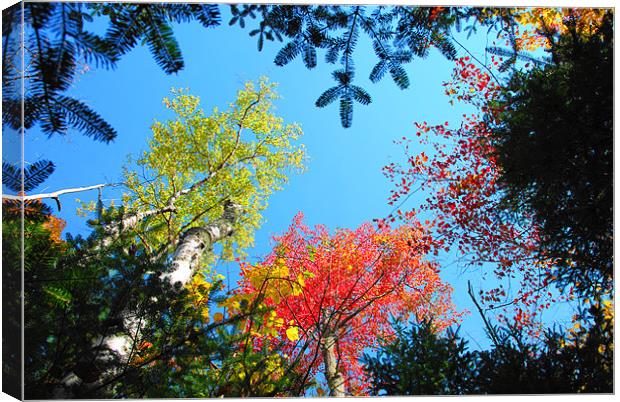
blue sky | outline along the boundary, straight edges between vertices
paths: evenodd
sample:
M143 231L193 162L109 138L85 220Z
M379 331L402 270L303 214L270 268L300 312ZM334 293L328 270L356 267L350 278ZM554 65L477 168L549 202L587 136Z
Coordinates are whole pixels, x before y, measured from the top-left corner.
M235 98L236 92L246 80L255 80L264 75L277 82L282 99L276 103L277 111L286 121L300 123L305 133L301 141L306 145L309 157L306 173L292 176L284 190L273 195L264 216L265 224L256 234L256 245L248 254L256 258L268 254L272 235L285 231L297 211L304 211L308 225L324 224L331 228L344 227L354 228L363 222L387 215L392 209L386 204L391 186L380 170L388 162L402 160L403 150L392 140L415 134L413 121L450 122L450 126L459 126L461 114L471 111L460 105L450 106L440 83L450 78L453 64L434 50L426 60L416 60L407 67L411 82L410 89L401 92L387 75L379 84L371 84L367 77L376 60L369 43L362 34L355 57L358 83L371 93L374 101L368 106L355 105L352 128L343 129L340 124L337 102L323 109L315 108L314 102L324 90L334 85L330 72L338 67L325 64L319 53L319 67L308 71L299 58L283 68L275 66L272 61L281 44L267 41L263 52L258 53L255 39L248 36L248 31L228 26L228 9L223 5L224 21L221 27L207 30L197 23L177 25L174 30L185 60L185 69L169 77L158 67L145 47L138 47L121 59L116 70L93 69L78 77L71 91L73 96L85 101L118 131L118 138L111 144L98 143L76 132L50 138L35 129L26 134L25 160L31 162L41 159L50 159L56 163L56 172L36 191L41 192L104 183L113 183L122 181L122 167L130 154L136 155L145 149L152 122L172 117L162 104L162 98L168 95L171 88L189 88L191 93L199 96L206 112L216 106L223 107ZM455 288L453 299L459 309L468 309L473 313L464 319L461 333L470 339L473 347L489 345L481 322L466 292L467 278L477 287L481 282L479 273L462 273L457 264L450 264L455 255L443 255L440 262L446 266L441 275ZM86 201L96 199L96 191L62 197L63 210L57 214L68 222L66 232L88 235L87 220L76 216L76 197ZM474 38L463 42L476 55L484 51L484 40ZM119 190L104 189L103 200L120 200ZM412 197L404 207L408 209L415 207L421 198ZM231 276L236 277L234 266L228 266ZM549 311L549 319L560 313Z

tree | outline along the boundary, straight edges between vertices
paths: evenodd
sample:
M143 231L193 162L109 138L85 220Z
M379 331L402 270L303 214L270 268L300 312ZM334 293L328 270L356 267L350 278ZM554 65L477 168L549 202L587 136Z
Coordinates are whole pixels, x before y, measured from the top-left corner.
M125 205L121 208L92 205L98 216L91 222L96 228L88 239L68 239L68 252L54 263L54 275L45 279L50 286L69 283L68 293L59 293L63 302L61 311L44 305L40 310L28 305L26 318L33 321L43 314L51 325L39 328L28 353L42 365L29 384L33 397L77 397L143 395L150 385L171 370L175 359L190 366L192 362L185 359L189 350L198 358L215 361L222 348L231 349L231 341L217 340L214 334L221 327L234 324L239 318L233 317L221 322L210 322L208 310L221 286L221 280L210 275L211 253L217 242L229 242L224 253L225 258L238 254L251 242L253 231L260 223L260 211L265 208L268 196L284 184L291 169L302 167L303 147L292 144L302 132L297 125L288 125L272 113L273 85L262 79L257 89L249 82L227 112L216 111L208 118L198 107L199 98L181 94L167 102L177 114L177 120L153 125L154 137L149 150L137 163L144 172L156 176L151 182L140 183L136 174L127 167L127 187L132 192L124 197ZM225 373L233 369L233 365L220 361L219 371ZM205 349L186 346L205 341ZM38 289L32 285L28 290L29 296Z
M574 318L574 326L567 332L556 329L549 329L542 338L534 342L528 342L514 323L491 327L493 344L489 350L469 350L467 344L457 333L449 331L441 335L435 333L428 325L415 325L405 330L401 324L397 324L395 329L398 335L390 342L381 345L373 355L364 354L365 370L372 384L373 394L396 396L434 394L451 395L492 394L540 394L563 393L613 393L613 328L613 306L610 300L599 300Z
M445 91L452 101L463 101L478 108L483 112L464 115L461 127L451 128L448 121L434 126L426 122L416 123L416 135L397 142L403 145L406 161L403 163L392 163L384 167L384 175L395 184L387 203L400 211L411 192L420 190L425 192L426 198L416 209L429 213L433 232L432 248L435 253L455 249L459 254L459 261L466 267L473 269L485 265L489 268L482 272L483 277L493 275L496 280L492 288L481 290L480 295L486 311L499 311L499 318L514 315L526 331L536 337L541 331L540 313L555 301L568 298L570 294L558 296L549 293L549 286L553 281L552 268L554 261L537 255L538 229L531 217L521 211L509 214L501 205L502 190L498 182L501 171L494 157L490 139L492 132L482 115L500 95L500 86L492 79L493 69L488 72L474 65L470 57L466 56L458 59L451 80L445 84ZM387 220L403 219L414 209L389 216ZM432 146L431 151L419 151L418 143ZM496 70L500 62L495 56L491 59Z
M577 29L583 24L578 15L565 22L565 33L554 43L552 48L554 63L525 72L515 72L497 104L502 111L493 121L491 141L501 174L499 182L504 192L503 203L507 209L526 211L531 214L540 228L540 253L548 258L555 258L557 262L555 270L559 282L565 285L572 284L587 294L594 293L597 286L607 289L613 286L613 89L613 13L607 12L600 24L591 26L589 31Z
M394 323L394 339L379 346L373 354L365 353L363 358L364 370L372 385L371 395L461 395L469 393L475 380L473 368L475 364L474 354L467 350L467 343L454 331L448 329L445 334L438 334L429 320L408 328L401 322Z
M295 124L285 124L283 118L274 115L272 103L277 97L273 84L263 78L256 87L249 81L239 93L236 100L227 111L214 110L211 116L206 116L199 106L199 98L178 91L173 99L164 99L165 105L176 113L176 119L165 123L157 122L153 125L153 137L149 144L149 151L137 160L135 166L126 168L126 185L130 191L125 196L123 218L106 229L111 233L120 227L135 227L139 235L139 241L156 255L170 251L170 246L183 246L208 234L199 229L203 222L218 218L224 211L224 206L232 203L243 210L243 218L224 242L224 258L230 258L252 244L254 230L261 225L261 212L266 208L269 195L278 190L287 182L287 174L302 169L305 156L304 146L295 143L301 135L301 128ZM189 268L200 261L193 244L186 255L178 248L175 263L181 264L177 272L183 277L171 277L172 281L188 282L191 275Z
M40 270L47 271L52 270L57 256L64 250L59 237L65 222L52 215L49 207L37 200L24 200L22 196L15 196L15 199L2 199L2 211L3 311L4 315L3 324L3 378L6 385L2 390L17 398L22 396L21 384L21 375L23 371L21 347L23 324L21 317L23 304L21 296L23 290L22 279L22 269L26 278L34 271ZM45 181L54 172L54 165L49 161L40 161L28 166L22 171L16 166L4 161L2 165L2 184L14 193L21 194L25 191L30 192ZM46 302L63 291L59 288L39 283L41 292L39 293L40 301ZM32 257L23 261L23 252ZM26 244L25 239L29 240Z
M576 26L572 35L563 36L556 32L548 33L550 61L541 61L515 53L504 56L492 55L489 65L476 66L477 59L467 56L458 59L451 80L443 85L451 103L458 101L474 106L479 112L464 116L460 127L450 128L448 123L433 125L426 122L416 123L418 139L403 139L407 163L391 164L384 168L385 175L396 184L388 203L400 205L414 189L423 189L429 196L420 208L433 214L436 233L436 250L457 248L468 266L489 265L496 278L502 281L500 285L480 292L486 311L501 310L499 318L513 314L534 337L541 334L540 314L555 301L573 299L575 288L588 283L587 278L577 279L578 271L561 268L574 263L566 260L572 256L555 252L546 244L549 233L544 227L547 216L523 202L529 198L528 192L538 187L527 188L541 178L530 176L531 180L522 182L512 192L507 177L515 183L532 169L545 175L547 183L540 186L541 191L552 190L576 176L565 169L547 169L547 159L569 160L554 152L560 149L575 147L565 143L549 152L548 144L535 143L529 139L529 128L523 130L517 138L523 142L507 144L501 151L502 143L496 139L496 128L501 133L510 117L513 102L529 104L530 98L520 88L525 81L515 82L515 86L503 91L501 77L515 77L541 76L536 71L557 71L559 83L563 81L559 76L568 64L557 64L553 61L561 57L562 42L573 36L588 32L599 24L600 18L589 18L579 21L580 12L568 12L567 23ZM538 121L556 129L560 127L541 106L538 110L529 109L526 114L515 116L514 124ZM433 145L433 152L413 152L413 142ZM553 101L546 99L537 105L563 104L564 95L554 92ZM517 59L522 60L523 73L508 72ZM556 199L546 205L553 210L569 200ZM593 248L591 239L584 239L577 247ZM557 215L554 225L573 224ZM565 293L554 294L552 285L559 285ZM557 91L565 91L562 86L551 85L545 84ZM608 179L601 188L610 188L612 182ZM511 159L515 164L511 172L506 172L510 168ZM608 243L601 243L601 249L608 249ZM590 170L598 180L599 171ZM574 159L575 149L568 151ZM559 238L562 227L556 227ZM541 99L538 92L532 99ZM601 166L601 173L609 169ZM538 66L530 73L533 64ZM585 117L583 112L576 115ZM537 82L542 85L542 77Z
M508 325L495 330L499 340L491 350L479 351L474 352L476 361L472 393L501 394L511 394L590 393L613 393L613 306L611 301L599 299L573 318L574 326L566 332L555 328L547 330L540 341L529 344L514 325Z
M424 259L429 241L423 227L412 219L412 225L393 229L385 226L378 229L367 223L355 230L341 229L331 235L323 225L311 229L304 225L299 213L285 234L274 239L277 243L273 252L257 265L242 264L241 289L225 303L231 312L261 304L273 309L266 317L268 332L261 332L252 321L248 321L245 330L256 335L256 348L272 338L288 340L288 356L302 358L298 369L307 376L315 374L320 364L331 395L338 396L359 392L364 384L361 367L358 360L364 348L376 346L378 336L391 336L388 320L390 315L412 315L419 320L432 314L437 317L436 328L440 329L459 318L450 302L450 287L440 280L436 265Z

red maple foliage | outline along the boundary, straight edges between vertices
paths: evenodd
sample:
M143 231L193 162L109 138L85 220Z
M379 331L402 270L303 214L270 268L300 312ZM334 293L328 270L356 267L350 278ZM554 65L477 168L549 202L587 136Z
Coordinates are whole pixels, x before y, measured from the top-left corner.
M499 111L493 101L499 97L501 88L494 80L491 68L485 71L473 64L468 56L458 59L450 82L444 84L446 94L451 98L451 103L455 100L475 106L481 113L465 115L459 128L450 129L448 122L432 126L426 122L416 123L416 139L403 137L398 143L403 145L407 159L405 164L392 163L384 167L384 174L395 184L387 203L401 205L413 190L421 189L429 196L418 210L428 211L433 218L433 245L435 253L456 248L468 265L481 266L492 269L497 285L480 292L481 301L487 310L497 310L501 322L510 314L516 319L517 329L525 329L531 336L537 336L541 330L540 314L560 297L551 291L553 260L541 258L538 252L539 229L528 214L510 214L500 205L502 190L498 182L501 169L497 164L490 138L492 133L488 123ZM412 146L420 143L431 146L432 151L415 153ZM399 213L389 217L387 221L392 221L408 213ZM493 58L491 66L497 66L499 61ZM573 297L571 291L561 298Z
M324 365L323 339L329 335L335 338L335 350L338 357L338 367L349 393L357 393L366 382L358 359L365 348L376 346L380 338L389 339L391 335L390 318L394 316L412 316L418 319L431 318L438 331L454 323L460 316L451 303L451 287L440 280L438 266L424 258L433 243L425 227L411 216L407 224L394 229L385 224L378 228L367 222L355 230L339 229L332 235L325 226L307 227L302 221L303 215L299 213L285 234L274 239L277 243L273 251L259 264L242 264L241 295L264 295L264 303L273 308L272 322L280 320L275 326L278 337L287 341L288 355L301 357L300 369L315 373Z

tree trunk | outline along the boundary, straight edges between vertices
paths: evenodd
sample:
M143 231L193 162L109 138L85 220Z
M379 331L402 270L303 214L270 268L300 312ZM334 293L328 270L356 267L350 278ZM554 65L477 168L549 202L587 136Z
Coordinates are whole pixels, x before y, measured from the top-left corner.
M330 396L341 397L345 397L345 387L343 375L338 370L338 363L336 353L335 351L337 342L337 336L328 333L321 341L321 349L323 356L325 370L324 374L326 378L330 392Z
M122 368L127 366L131 357L131 353L140 334L140 319L136 312L125 310L119 314L118 318L122 325L122 330L118 333L100 337L93 342L92 357L85 356L84 360L90 362L82 370L77 368L66 374L54 391L54 398L66 399L75 397L75 391L80 391L79 396L101 386L108 380L119 374ZM174 254L171 270L160 275L160 279L165 283L169 280L174 290L179 291L191 281L197 269L199 261L206 250L210 250L213 244L233 234L233 227L242 209L237 205L227 202L224 209L224 213L220 219L206 226L190 228L183 234ZM134 226L138 219L150 215L150 211L142 216L132 216L128 224L124 229ZM98 366L104 366L113 361L117 362L115 368L102 371L98 370ZM108 233L116 236L120 232ZM104 242L110 241L111 235ZM93 372L98 374L95 379Z
M150 216L169 212L173 212L177 209L171 205L166 207L137 213L124 217L121 221L108 225L104 226L105 237L104 235L101 245L104 249L110 246L114 240L118 238L122 231L130 230L136 227L141 221Z

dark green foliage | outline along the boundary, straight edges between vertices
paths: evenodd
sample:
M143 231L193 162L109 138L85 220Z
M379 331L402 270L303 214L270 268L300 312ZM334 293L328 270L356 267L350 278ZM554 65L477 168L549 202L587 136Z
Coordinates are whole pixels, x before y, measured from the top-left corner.
M606 315L600 304L591 306L583 316L588 324L588 328L582 328L576 331L578 338L576 342L570 340L566 333L549 329L540 345L526 343L520 332L508 327L501 329L500 343L491 350L485 351L476 351L475 387L471 393L506 394L537 394L586 392L587 393L613 393L613 318Z
M26 61L25 82L27 96L24 99L24 128L31 128L36 122L40 122L42 130L48 135L65 134L68 128L74 128L99 141L110 142L116 135L116 131L97 114L81 101L61 95L71 87L79 60L83 58L101 66L112 67L117 59L112 50L98 36L84 32L84 22L90 21L91 17L86 13L82 4L76 3L24 3ZM21 66L19 57L14 53L3 53L3 62L11 67L3 70L3 89L7 90L3 95L3 105L8 106L8 113L3 113L3 122L12 128L19 129L21 125ZM20 35L20 24L10 23L3 31L3 40L11 42L11 37Z
M502 172L501 183L506 193L503 204L510 210L530 213L541 227L541 252L543 256L560 259L557 265L558 282L563 285L574 284L585 294L593 294L599 286L610 289L613 278L613 44L612 15L610 11L598 33L589 37L578 35L569 21L569 33L558 40L553 49L554 63L538 67L530 72L515 72L498 107L505 108L493 130L493 143Z
M341 70L337 70L332 74L339 84L327 90L318 98L315 104L318 107L324 107L335 101L338 98L340 98L340 114L343 127L347 128L351 126L353 110L353 100L367 106L371 101L370 95L362 88L351 84L353 80L354 75L352 71L348 72Z
M108 353L103 349L93 348L93 342L101 335L119 330L116 314L126 306L137 306L142 318L153 313L157 309L144 301L155 294L141 282L146 269L157 269L156 264L149 263L140 253L127 254L119 248L98 252L90 240L68 238L68 243L57 244L47 238L44 231L35 236L35 228L29 230L25 256L26 265L25 272L26 297L25 316L26 346L26 394L28 398L50 398L61 379L71 371L90 381L95 381L102 372L118 364L110 353L110 359L103 363L101 359L95 360L97 355ZM103 386L99 389L73 389L74 395L78 397L101 397L110 396L108 387ZM120 371L121 378L132 374L131 369Z
M450 331L443 335L435 334L427 324L414 325L411 329L404 329L398 324L395 328L397 336L393 342L381 346L375 355L364 355L365 370L371 381L371 392L375 395L415 395L520 394L578 393L613 393L613 319L598 302L589 308L583 317L589 328L577 330L571 340L563 331L549 330L540 344L528 343L520 332L509 326L496 328L496 344L489 350L470 351L462 338Z
M47 160L41 160L27 165L24 170L24 181L23 185L24 191L32 191L36 187L43 183L54 171L55 167L51 161ZM3 167L4 169L4 162Z
M492 46L485 49L490 53L507 58L498 68L500 72L506 71L509 67L513 67L517 60L534 63L540 67L551 63L551 59L548 57L542 57L540 58L534 57L523 52L515 52L514 50L510 50L500 47Z
M48 160L41 160L24 167L23 190L28 192L32 190L48 178L53 172L55 168L54 164ZM18 192L22 191L22 178L20 168L17 166L3 161L2 168L2 184L14 192Z
M18 399L22 397L22 383L21 378L23 370L22 360L23 356L21 346L23 340L21 314L22 309L21 294L22 289L21 272L21 254L22 238L20 213L7 214L8 205L4 202L2 214L2 336L3 351L2 356L2 374L3 382L2 391ZM11 208L16 208L19 213L19 204L15 203Z
M162 366L153 369L159 372L155 382L149 385L145 397L173 397L196 398L300 396L312 385L294 370L297 363L282 357L277 345L264 344L262 349L255 349L251 334L242 330L248 318L260 321L265 312L254 311L228 318L221 322L212 323L196 333L191 345L180 347L174 355L174 363L168 367Z
M78 385L72 388L72 395L78 398L204 397L231 396L271 396L303 392L298 376L284 359L284 374L274 379L268 369L269 353L242 346L249 335L240 330L247 317L260 312L251 312L208 324L201 322L193 308L188 308L184 292L178 293L159 281L158 274L166 269L165 262L154 262L149 254L126 238L104 250L99 248L96 232L88 239L68 237L68 243L60 245L50 242L45 231L36 232L27 229L29 234L26 255L30 261L26 269L27 299L34 302L26 304L26 386L28 398L50 398L62 378L72 371L88 382L98 381L102 372L112 368L117 374L96 387ZM130 365L121 364L106 349L93 347L93 341L101 335L124 331L119 313L127 310L135 312L141 324L141 339L149 342L148 347L141 341L135 343ZM211 308L221 297L216 282L210 296ZM239 377L239 371L245 371L249 377ZM101 356L108 356L108 361L102 361Z
M472 353L466 350L466 342L458 336L458 332L448 331L444 336L439 336L428 321L408 328L401 323L395 323L395 338L393 342L382 345L374 355L365 354L363 358L366 372L370 375L372 384L371 389L371 395L431 395L462 394L467 393L472 382L474 359Z
M93 6L97 15L109 16L110 24L106 33L105 39L120 56L128 52L139 43L146 43L154 59L161 68L168 74L176 73L184 67L184 63L178 43L173 34L171 23L189 22L196 19L205 27L219 26L220 20L219 9L217 5L205 4L138 4L112 3Z
M67 90L73 80L79 51L89 48L93 58L109 63L113 62L110 55L104 51L94 36L82 36L82 25L84 20L88 18L77 4L61 4L25 3L24 10L27 54L25 62L29 67L24 73L27 78L27 95L24 101L24 126L29 129L37 121L43 122L42 129L48 134L65 133L67 125L71 125L75 122L68 122L66 116L72 106L78 106L88 111L90 117L99 117L76 99L72 105L67 105L61 110L56 98L60 93ZM12 128L17 129L21 126L21 76L22 68L19 53L22 49L11 49L3 54L3 62L6 67L3 70L3 106L7 106L7 110L3 115L3 122ZM18 9L8 9L4 15L9 20L3 24L3 41L10 44L20 33L20 22L14 20ZM100 125L97 131L88 133L99 140L110 141L116 134L110 127Z

